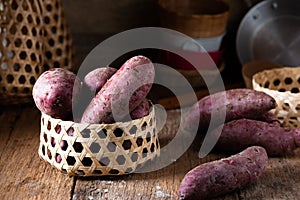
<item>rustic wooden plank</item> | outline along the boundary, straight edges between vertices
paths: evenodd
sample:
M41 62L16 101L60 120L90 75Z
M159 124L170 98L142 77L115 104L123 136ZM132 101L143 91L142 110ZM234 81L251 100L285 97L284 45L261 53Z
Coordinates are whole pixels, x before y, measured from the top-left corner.
M0 139L1 137L0 144L0 158L9 138L11 134L12 129L15 123L16 119L20 113L20 109L13 108L9 107L10 108L0 107Z
M1 176L0 183L0 199L55 199L57 196L60 199L70 199L70 196L74 182L73 178L71 178L57 171L38 157L39 133L39 126L40 114L38 110L31 106L23 108L20 117L16 122L6 146L2 153L2 156L0 162L0 172Z
M193 144L194 145L174 163L164 168L154 172L135 174L126 176L116 177L82 178L78 178L74 191L73 199L141 199L145 200L152 199L179 199L177 193L181 180L188 171L199 164L219 159L226 156L219 154L212 154L202 159L198 158L199 145ZM266 171L258 181L239 191L216 198L216 200L260 199L298 199L300 194L300 149L294 156L283 158L270 158L268 167ZM171 115L166 125L160 135L161 140L164 145L170 141L174 135L174 126L176 119L176 112L169 112L167 116Z
M132 174L132 175L116 177L82 178L78 178L76 184L74 191L73 199L121 199L119 200L128 199L141 199L145 200L152 199L179 199L177 192L181 181L183 177L191 168L196 166L197 164L217 159L221 156L217 155L211 155L203 159L198 158L198 149L191 149L186 152L177 160L168 166L159 170L153 172ZM163 131L159 134L162 147L166 145L174 136L178 127L179 113L172 111L168 111L168 119ZM226 196L226 199L236 199L236 194Z
M2 151L2 156L0 159L0 172L1 176L0 183L0 199L51 199L55 198L64 199L143 199L178 199L177 191L183 176L192 168L201 163L208 162L225 156L212 154L202 159L197 158L199 147L194 144L197 148L193 147L183 154L177 161L166 167L154 172L135 174L117 177L77 178L76 185L74 179L62 174L40 159L37 154L37 150L39 141L39 124L40 114L38 110L32 107L26 107L21 111L20 116L16 113L17 120L11 132L11 136L7 140L6 144ZM257 182L235 193L230 194L215 199L219 200L248 199L298 199L300 192L300 150L298 150L294 156L279 158L270 158L267 170ZM160 136L162 146L169 142L174 135L174 130L178 121L178 112L168 111L168 121ZM0 116L2 123L5 117L9 121L13 120L13 115L4 117L3 112ZM71 195L73 186L75 192ZM7 127L12 127L7 124Z
M297 150L295 155L289 157L279 158L270 158L267 170L263 175L257 182L257 184L254 184L240 191L240 199L286 199L293 200L299 199L300 195L300 150Z

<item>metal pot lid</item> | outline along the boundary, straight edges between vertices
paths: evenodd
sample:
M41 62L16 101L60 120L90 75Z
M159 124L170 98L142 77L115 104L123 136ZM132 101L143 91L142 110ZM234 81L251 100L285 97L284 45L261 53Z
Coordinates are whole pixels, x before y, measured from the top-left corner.
M263 60L276 62L288 66L300 66L300 3L296 0L267 0L259 3L252 7L243 18L241 22L237 33L236 44L237 52L239 59L242 64L255 60Z

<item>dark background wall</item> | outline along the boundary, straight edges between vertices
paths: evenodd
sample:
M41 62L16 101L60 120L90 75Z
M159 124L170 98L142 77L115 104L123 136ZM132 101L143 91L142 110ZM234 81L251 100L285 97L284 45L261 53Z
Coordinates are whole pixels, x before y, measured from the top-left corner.
M159 26L159 15L157 3L157 0L77 0L63 0L63 4L67 20L73 37L77 58L81 61L90 50L106 38L122 31L134 28L148 26ZM230 72L238 72L236 76L239 76L240 68L241 67L235 52L235 37L240 21L251 5L255 4L256 0L252 1L248 0L224 0L230 7L229 19L228 21L226 34L223 40L223 45L225 50L224 54L226 65L226 70Z

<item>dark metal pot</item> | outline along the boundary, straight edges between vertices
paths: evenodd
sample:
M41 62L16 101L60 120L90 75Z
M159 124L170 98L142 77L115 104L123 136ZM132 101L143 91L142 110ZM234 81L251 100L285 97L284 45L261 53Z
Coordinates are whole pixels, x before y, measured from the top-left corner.
M273 61L287 66L300 66L300 5L298 0L267 0L259 3L252 7L243 18L239 26L237 34L236 43L237 52L240 62L243 64L250 61L257 60Z

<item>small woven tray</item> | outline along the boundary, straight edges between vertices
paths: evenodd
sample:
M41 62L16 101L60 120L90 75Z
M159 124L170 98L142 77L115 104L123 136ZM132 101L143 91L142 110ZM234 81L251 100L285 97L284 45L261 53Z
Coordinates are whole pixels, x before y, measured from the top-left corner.
M55 119L43 113L42 112L41 119L40 144L38 153L40 157L62 172L66 173L70 176L94 176L117 175L122 175L132 173L141 168L148 161L150 161L160 154L160 149L159 142L157 137L156 128L155 109L152 107L150 114L142 118L126 122L119 122L111 124L83 124L70 121L63 121L59 119Z
M300 127L300 67L284 67L282 68L265 70L255 74L252 79L253 89L264 92L272 96L276 101L278 105L273 111L276 115L280 121L282 126L291 127Z

